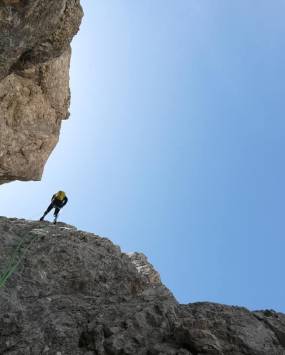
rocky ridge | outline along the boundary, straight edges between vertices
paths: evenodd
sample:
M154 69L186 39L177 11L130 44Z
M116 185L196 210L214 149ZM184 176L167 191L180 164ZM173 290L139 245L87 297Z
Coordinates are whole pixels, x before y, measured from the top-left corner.
M0 353L9 355L28 354L67 355L80 354L117 355L122 354L137 355L228 355L285 355L285 315L271 311L263 311L251 312L244 308L208 303L197 303L186 305L180 305L168 289L161 283L159 275L149 263L144 255L139 253L125 254L108 239L78 230L72 226L60 223L56 226L48 222L40 222L11 219L0 217L0 270L2 274L16 247L22 241L21 254L21 262L14 273L0 289Z
M69 83L70 43L73 37L77 33L83 14L79 0L1 0L0 5L0 184L16 180L40 180L45 163L58 140L62 120L67 118L70 99Z
M199 303L180 305L169 290L162 284L159 274L141 253L125 254L109 240L61 223L55 226L47 222L29 221L0 217L0 354L15 355L81 355L228 355L285 355L285 315L270 310L251 312L244 308L208 303ZM16 180L40 180L45 163L58 140L62 120L67 118L70 99L69 82L70 42L78 30L83 14L79 0L1 0L0 5L0 184ZM13 265L18 266L13 274L8 277Z

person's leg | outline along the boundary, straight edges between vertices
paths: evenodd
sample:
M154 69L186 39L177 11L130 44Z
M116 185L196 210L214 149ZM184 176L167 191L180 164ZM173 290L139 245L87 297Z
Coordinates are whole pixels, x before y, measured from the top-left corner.
M54 207L53 201L48 207L46 211L45 211L43 215L40 219L41 221L45 219L43 218L53 209L51 208L55 208Z
M59 207L55 207L54 218L54 224L56 224L58 216L60 209Z

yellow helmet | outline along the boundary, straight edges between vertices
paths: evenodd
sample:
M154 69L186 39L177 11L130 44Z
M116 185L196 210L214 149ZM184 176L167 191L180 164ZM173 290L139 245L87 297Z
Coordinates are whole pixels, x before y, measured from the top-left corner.
M58 191L56 194L56 198L61 201L63 201L66 196L65 192L63 191Z

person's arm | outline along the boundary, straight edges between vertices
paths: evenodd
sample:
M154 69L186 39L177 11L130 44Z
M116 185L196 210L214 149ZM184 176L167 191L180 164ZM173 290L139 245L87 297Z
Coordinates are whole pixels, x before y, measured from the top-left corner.
M66 196L62 202L61 208L62 207L64 207L68 201L68 199Z
M55 198L55 194L54 194L51 199L52 202Z

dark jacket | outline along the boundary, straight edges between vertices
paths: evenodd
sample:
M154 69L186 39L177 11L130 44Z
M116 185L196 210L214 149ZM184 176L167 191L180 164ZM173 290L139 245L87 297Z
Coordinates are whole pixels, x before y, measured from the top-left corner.
M55 206L59 208L61 208L65 206L68 201L68 198L66 197L62 200L60 200L56 198L56 194L53 195L51 200L54 205Z

